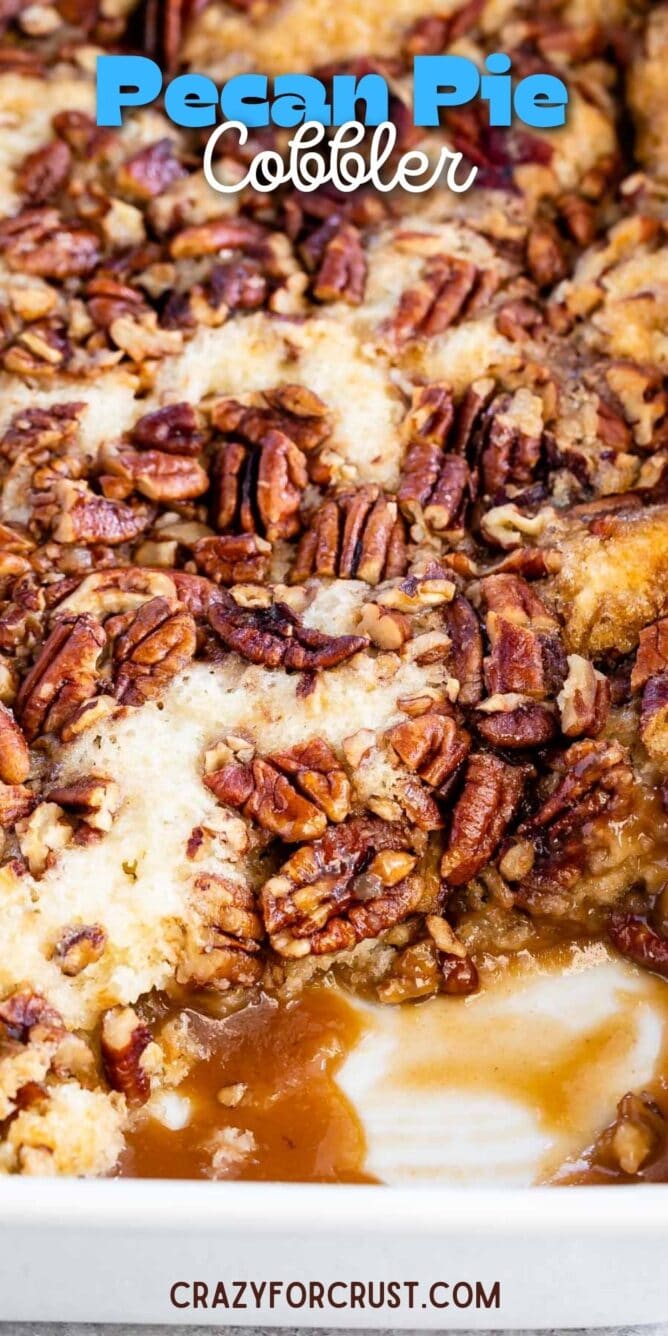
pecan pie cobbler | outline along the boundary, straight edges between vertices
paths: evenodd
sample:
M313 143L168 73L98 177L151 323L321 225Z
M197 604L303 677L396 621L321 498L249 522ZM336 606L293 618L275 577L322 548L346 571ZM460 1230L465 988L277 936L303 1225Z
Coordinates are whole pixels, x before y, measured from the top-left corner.
M189 1172L243 1177L263 1136L274 1148L272 1173L287 1177L285 1135L271 1115L271 1084L285 1092L294 1064L304 1136L336 1123L341 1154L327 1169L313 1151L306 1176L363 1177L361 1133L328 1075L356 1030L346 996L387 1008L444 995L453 1028L466 1000L517 961L577 952L590 944L668 981L668 95L668 4L637 0L367 0L146 0L0 0L0 451L2 486L0 525L0 1169L10 1174L164 1172L174 1129L141 1141L156 1109L196 1073L219 1122L191 1119ZM384 74L401 147L450 144L479 169L472 191L396 197L370 191L217 195L203 179L201 137L176 130L157 108L134 111L118 131L95 125L95 58L100 51L146 51L171 72L190 67L222 80L243 69ZM516 74L555 70L570 91L567 125L560 131L493 130L479 107L449 110L439 131L413 129L409 72L415 55L456 51L478 62L495 49L509 52ZM590 1179L668 1178L667 1082L629 1091L589 1154ZM283 130L254 131L245 152L287 143ZM246 170L226 143L228 174Z

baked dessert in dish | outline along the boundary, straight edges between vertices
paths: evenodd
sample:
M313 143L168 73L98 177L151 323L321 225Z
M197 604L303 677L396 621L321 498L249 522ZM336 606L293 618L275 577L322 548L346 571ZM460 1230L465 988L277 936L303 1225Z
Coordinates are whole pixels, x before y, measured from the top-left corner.
M346 995L389 1008L445 997L456 1027L457 1008L519 962L567 959L592 945L668 979L668 244L666 238L668 5L618 0L344 3L340 0L213 3L9 3L0 6L0 288L0 825L0 1170L28 1174L194 1173L212 1176L364 1178L362 1133L331 1075L357 1028ZM189 66L221 80L240 70L384 73L404 145L420 139L409 118L414 54L510 52L516 72L555 69L570 87L569 122L559 132L491 131L478 109L451 110L422 143L452 142L479 171L472 191L403 197L370 191L215 195L202 176L201 143L153 109L134 112L119 131L94 124L96 53L143 49L172 70ZM628 1093L586 1158L585 1180L666 1178L668 1098L662 1081ZM298 1091L307 1146L298 1165L285 1154L291 1092ZM196 1112L180 1129L171 1094L187 1089ZM323 1126L335 1148L316 1154ZM281 149L283 131L257 133Z

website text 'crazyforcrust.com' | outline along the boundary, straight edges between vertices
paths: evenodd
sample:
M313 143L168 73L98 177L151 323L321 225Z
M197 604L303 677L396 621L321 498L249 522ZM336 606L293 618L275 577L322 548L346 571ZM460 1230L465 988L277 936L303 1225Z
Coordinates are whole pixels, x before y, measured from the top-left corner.
M272 1311L281 1308L312 1310L359 1310L474 1309L501 1309L501 1283L497 1280L488 1282L463 1280L449 1281L439 1279L429 1283L412 1280L336 1280L331 1282L291 1280L252 1281L234 1280L210 1282L177 1280L170 1286L170 1303L177 1309Z

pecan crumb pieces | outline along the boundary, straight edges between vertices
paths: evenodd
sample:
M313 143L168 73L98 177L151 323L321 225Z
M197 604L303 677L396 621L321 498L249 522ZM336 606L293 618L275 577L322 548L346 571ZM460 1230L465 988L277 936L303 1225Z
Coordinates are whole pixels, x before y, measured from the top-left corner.
M107 1011L103 1016L100 1039L102 1059L106 1077L111 1087L124 1095L131 1105L144 1104L150 1095L151 1082L145 1054L148 1047L153 1043L150 1028L141 1022L132 1007L124 1006Z

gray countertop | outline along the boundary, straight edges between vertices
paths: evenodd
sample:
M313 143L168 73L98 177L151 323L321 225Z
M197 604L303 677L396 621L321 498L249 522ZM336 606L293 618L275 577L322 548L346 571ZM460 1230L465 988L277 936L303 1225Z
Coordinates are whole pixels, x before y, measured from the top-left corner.
M0 1323L0 1336L136 1336L208 1336L217 1328L209 1326L114 1325L76 1324ZM251 1331L257 1336L309 1336L319 1331L322 1336L359 1336L359 1332L346 1329L255 1328L229 1327L225 1326L226 1336L246 1336ZM668 1322L656 1325L598 1329L582 1336L668 1336ZM564 1328L537 1331L509 1329L505 1336L563 1336ZM375 1336L423 1336L423 1334L402 1329L383 1329L376 1331ZM461 1331L456 1336L485 1336L484 1332Z

